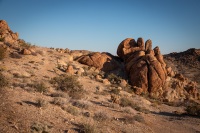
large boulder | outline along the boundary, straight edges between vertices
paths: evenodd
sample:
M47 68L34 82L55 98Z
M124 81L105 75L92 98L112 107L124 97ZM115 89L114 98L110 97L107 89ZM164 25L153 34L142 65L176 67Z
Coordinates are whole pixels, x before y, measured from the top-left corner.
M135 39L130 38L128 38L124 40L119 44L117 51L118 56L124 60L125 65L125 69L130 81L131 85L133 85L135 89L139 88L141 93L148 93L146 92L152 93L156 93L159 88L163 86L167 77L166 66L166 65L160 52L159 47L156 47L153 51L152 48L152 40L147 40L144 44L144 40L142 38L138 38L136 43Z
M120 66L119 62L115 59L115 57L108 53L107 53L93 52L95 53L91 53L87 55L84 55L78 58L77 61L82 64L89 65L87 66L92 66L100 70L107 72L114 70L120 67Z

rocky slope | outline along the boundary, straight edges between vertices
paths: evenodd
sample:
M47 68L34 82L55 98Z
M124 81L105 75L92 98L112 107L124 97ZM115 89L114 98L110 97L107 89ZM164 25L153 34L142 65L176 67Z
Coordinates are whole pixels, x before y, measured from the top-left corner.
M177 73L182 73L173 61L166 59L164 55L164 61L157 46L153 51L151 48L152 41L148 40L145 45L143 38L139 38L137 42L132 39L126 39L119 44L118 51L119 58L108 53L94 53L90 51L72 51L68 49L48 48L33 46L18 38L12 36L12 32L5 21L0 21L0 51L5 51L5 55L0 53L0 89L0 132L17 133L38 133L46 132L75 133L81 132L88 133L131 133L135 132L142 133L144 132L157 133L161 132L166 133L170 132L177 133L182 132L187 133L200 132L200 122L198 110L194 111L199 105L198 93L192 78L186 79L187 75ZM150 75L155 75L156 78L161 79L155 70L161 70L164 75L162 82L156 80L152 80ZM154 82L157 84L154 92L148 85ZM147 81L147 86L145 81L137 76L145 74ZM140 90L147 93L137 93ZM192 104L196 105L188 108ZM147 95L151 93L155 95ZM193 114L194 116L188 115Z

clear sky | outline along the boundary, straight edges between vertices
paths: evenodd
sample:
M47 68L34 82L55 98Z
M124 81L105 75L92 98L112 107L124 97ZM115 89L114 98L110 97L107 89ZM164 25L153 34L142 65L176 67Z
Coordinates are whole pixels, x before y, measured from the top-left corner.
M68 48L74 50L80 50L84 49L93 51L108 52L115 54L118 46L121 41L129 37L137 39L138 37L142 37L146 40L151 38L153 42L153 47L159 46L163 54L166 54L170 52L177 52L186 50L189 48L200 48L200 0L123 0L0 0L0 19L6 20L13 31L19 33L21 39L36 45L47 47L53 47Z

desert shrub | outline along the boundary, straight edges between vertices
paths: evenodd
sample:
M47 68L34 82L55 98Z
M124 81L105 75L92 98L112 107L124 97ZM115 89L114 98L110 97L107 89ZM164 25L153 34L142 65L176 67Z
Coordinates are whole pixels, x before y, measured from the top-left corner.
M45 107L49 104L48 103L46 100L40 98L36 101L36 105L40 108Z
M147 113L151 112L147 109L143 107L141 107L133 102L131 99L124 97L123 96L120 100L120 105L123 107L128 107L128 106L140 112Z
M133 113L133 109L130 107L126 107L122 108L122 111L125 113L132 114Z
M126 106L134 107L136 105L133 103L134 102L129 99L130 98L123 97L120 99L120 105L123 107L128 107Z
M32 124L30 128L31 128L31 133L50 133L51 131L52 126L51 126L37 122L36 122Z
M142 123L145 123L144 117L140 115L135 115L133 118L134 120Z
M8 86L8 81L4 75L0 72L0 88L2 88Z
M35 88L35 91L42 93L44 93L48 91L48 89L46 85L42 82L38 82L40 83L36 83L30 84L27 86Z
M134 120L133 116L125 115L127 116L123 116L125 117L121 120L123 121L127 124L133 124L135 122L135 118Z
M68 102L67 99L64 99L60 97L57 97L53 99L52 104L59 105L57 106L62 106L66 104Z
M75 76L67 75L62 75L58 77L54 77L50 82L50 83L54 84L57 90L60 90L68 93L70 97L74 98L75 99L80 99L84 97L85 91L80 83Z
M19 42L19 45L23 48L28 48L32 47L31 43L28 43L21 39Z
M108 75L107 78L112 84L119 84L121 81L121 77L118 76L112 73Z
M113 90L112 88L110 92L114 94L119 95L120 93L120 89L116 88L113 88Z
M185 110L187 114L196 116L200 116L200 104L194 103L189 103L191 104L187 105Z
M54 92L56 93L52 93L51 96L52 97L60 97L65 98L69 100L70 100L70 98L68 94L64 92Z
M6 55L6 49L0 46L0 60L4 59Z
M76 107L69 105L71 106L63 107L62 109L73 115L77 116L79 113L78 107L77 109Z
M102 122L103 121L105 121L109 119L108 115L106 113L102 112L97 112L96 114L95 112L93 119L94 117L94 120Z
M81 124L80 128L80 132L87 133L97 133L98 132L98 128L93 124L88 123L85 123Z
M82 109L89 109L89 108L91 105L92 104L88 101L78 100L73 102L73 106L75 106Z

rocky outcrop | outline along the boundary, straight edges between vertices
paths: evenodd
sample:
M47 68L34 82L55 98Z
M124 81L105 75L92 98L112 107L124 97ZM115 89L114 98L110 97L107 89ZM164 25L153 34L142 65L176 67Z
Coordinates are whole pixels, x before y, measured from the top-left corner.
M6 21L4 20L0 20L0 38L8 45L13 45L13 44L17 45L18 43L18 37L19 37L18 33L15 33L11 30L10 29Z
M95 53L91 53L87 55L84 55L78 58L77 61L82 64L89 65L87 66L92 66L100 70L107 72L114 70L120 67L120 66L119 62L115 59L115 57L108 53L104 53L94 52Z
M125 69L128 76L131 84L136 90L138 93L137 89L138 89L140 93L147 93L147 92L151 93L155 93L159 88L163 86L167 77L167 73L165 69L166 65L160 52L159 47L157 47L152 50L152 40L147 40L144 44L144 40L141 38L137 38L137 42L132 38L128 38L124 40L119 44L117 51L118 56L124 60L125 65Z

